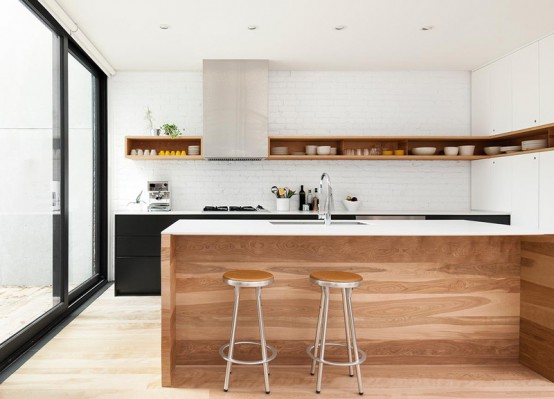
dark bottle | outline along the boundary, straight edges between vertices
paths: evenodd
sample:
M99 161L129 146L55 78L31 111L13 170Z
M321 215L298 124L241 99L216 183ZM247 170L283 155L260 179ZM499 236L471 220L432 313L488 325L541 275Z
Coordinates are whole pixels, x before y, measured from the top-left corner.
M303 185L301 185L301 188L299 192L299 202L300 200L299 206L299 210L301 211L303 210L303 206L306 202L306 194L303 189Z

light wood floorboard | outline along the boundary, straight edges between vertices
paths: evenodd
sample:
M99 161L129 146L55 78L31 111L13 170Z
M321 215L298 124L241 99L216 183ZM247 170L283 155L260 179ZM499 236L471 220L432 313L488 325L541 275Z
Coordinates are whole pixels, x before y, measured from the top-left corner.
M4 341L53 307L52 286L20 286L10 285L8 286L0 286L0 342Z
M114 297L112 287L105 293L0 386L0 399L40 398L44 399L91 398L113 399L118 398L172 398L197 399L212 398L233 399L268 398L263 391L263 376L260 368L235 366L232 376L230 390L226 395L222 390L224 366L179 366L176 372L177 388L162 388L160 364L160 297ZM436 366L363 366L365 398L415 398L419 399L486 398L554 398L554 384L523 366L516 364L483 366L458 365ZM271 399L314 398L358 398L355 379L349 378L344 368L326 367L324 373L323 392L319 395L314 394L315 380L304 367L272 366L271 371Z

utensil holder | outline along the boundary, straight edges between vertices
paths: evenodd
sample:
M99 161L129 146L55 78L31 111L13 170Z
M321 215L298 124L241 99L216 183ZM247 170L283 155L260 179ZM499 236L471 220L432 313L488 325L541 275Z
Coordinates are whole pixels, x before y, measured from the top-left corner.
M279 211L289 211L290 209L290 198L276 198L276 210Z

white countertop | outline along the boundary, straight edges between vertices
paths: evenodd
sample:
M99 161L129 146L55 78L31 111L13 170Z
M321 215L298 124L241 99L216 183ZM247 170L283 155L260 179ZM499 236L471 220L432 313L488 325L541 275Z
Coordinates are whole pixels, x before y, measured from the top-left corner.
M526 235L539 235L544 234L537 230L498 224L456 220L371 220L362 225L354 225L339 221L335 224L327 227L320 225L310 224L310 221L282 221L290 224L281 224L277 225L268 220L206 220L191 219L178 221L163 231L162 234L181 235L258 235L281 236L487 236Z
M379 210L361 209L354 212L344 211L334 211L333 215L386 215L466 215L470 216L491 215L509 215L509 213L503 212L470 210L466 211L456 211L416 210ZM162 211L158 212L152 212L136 210L123 210L114 211L116 215L255 215L260 214L283 215L316 215L316 212L305 212L296 210L283 212L273 211L243 212L204 212L201 210L175 210L166 212Z

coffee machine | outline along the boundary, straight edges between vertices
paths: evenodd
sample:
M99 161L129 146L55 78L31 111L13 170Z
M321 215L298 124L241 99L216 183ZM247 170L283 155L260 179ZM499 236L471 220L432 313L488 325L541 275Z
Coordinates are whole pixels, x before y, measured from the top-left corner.
M147 181L148 195L148 211L171 211L171 201L168 181Z

